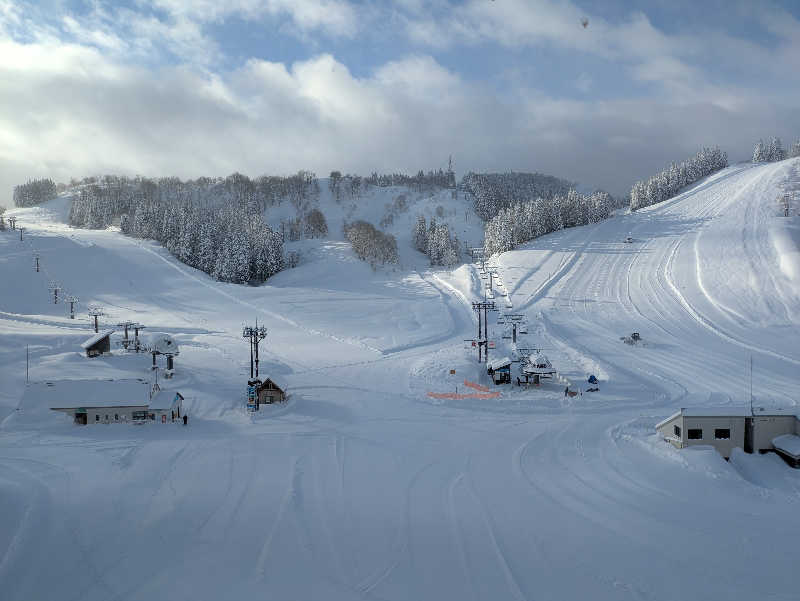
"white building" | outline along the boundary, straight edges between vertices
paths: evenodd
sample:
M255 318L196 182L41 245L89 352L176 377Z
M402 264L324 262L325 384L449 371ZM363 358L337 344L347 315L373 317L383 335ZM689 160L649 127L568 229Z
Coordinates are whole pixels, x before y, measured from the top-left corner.
M724 458L729 459L734 447L738 447L749 453L774 451L780 454L791 463L800 458L800 437L800 419L797 408L789 410L757 408L753 411L748 407L729 407L710 407L684 408L656 425L657 431L669 442L678 448L699 445L710 445L717 449Z
M26 410L47 409L71 415L76 424L138 423L156 420L157 414L160 422L165 423L173 419L172 414L181 412L183 398L178 392L162 390L143 379L121 379L119 380L56 380L29 384L24 392L20 406Z

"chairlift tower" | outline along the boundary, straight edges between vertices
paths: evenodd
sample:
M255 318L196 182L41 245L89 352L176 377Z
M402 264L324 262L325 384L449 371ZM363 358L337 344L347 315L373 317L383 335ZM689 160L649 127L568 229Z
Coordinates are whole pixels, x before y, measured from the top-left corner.
M792 196L790 193L784 193L778 200L782 205L784 212L784 217L789 217L790 213Z
M130 321L123 321L125 322L118 323L117 326L123 328L124 333L124 337L121 342L121 346L127 351L129 348L131 341L129 338L129 329L136 325L136 322Z
M70 302L70 319L75 319L75 315L74 308L75 304L79 301L79 298L71 295L66 298L66 302Z
M53 294L54 301L54 305L58 303L58 294L61 289L61 287L58 283L54 281L50 281L48 286L48 290Z
M98 333L98 317L104 315L102 307L95 305L90 305L88 312L89 318L93 318L94 322L94 329L95 333Z
M497 318L497 323L502 325L511 324L512 326L512 342L515 343L517 342L517 328L520 323L524 321L525 317L523 314L505 314Z
M477 340L479 362L482 362L481 353L481 347L485 346L485 360L488 364L488 352L489 348L488 341L488 311L497 311L496 304L492 301L486 301L482 302L473 302L472 307L478 316L478 342ZM482 328L482 320L483 322L483 331Z
M35 269L36 273L40 271L40 262L39 264L40 257L38 252L34 252Z
M144 351L144 349L140 342L139 338L139 334L140 330L146 329L146 326L139 323L134 323L130 326L134 328L134 349L137 354L141 351Z

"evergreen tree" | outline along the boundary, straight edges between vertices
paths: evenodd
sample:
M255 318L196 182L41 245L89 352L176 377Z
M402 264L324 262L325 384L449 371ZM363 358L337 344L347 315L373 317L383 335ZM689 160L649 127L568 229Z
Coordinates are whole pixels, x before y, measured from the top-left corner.
M424 215L419 215L416 222L413 237L415 249L421 252L427 252L428 238L427 224Z

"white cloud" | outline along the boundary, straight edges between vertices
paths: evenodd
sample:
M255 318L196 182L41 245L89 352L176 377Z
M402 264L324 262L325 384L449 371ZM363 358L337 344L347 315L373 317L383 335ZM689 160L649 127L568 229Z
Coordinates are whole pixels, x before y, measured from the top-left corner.
M229 16L236 15L249 19L258 19L264 16L273 16L288 15L294 25L300 32L321 31L333 35L350 37L357 31L358 20L356 9L347 0L231 0L227 1L211 0L153 0L153 5L167 12L175 18L203 23L223 20Z
M220 69L222 49L205 34L202 23L231 14L223 11L296 10L306 27L336 27L330 17L298 12L301 4L240 0L224 10L216 3L197 4L193 15L184 2L170 0L168 20L133 12L107 13L100 4L85 18L65 15L57 28L33 21L5 0L0 0L0 204L9 204L12 186L30 177L47 175L59 180L107 171L188 177L227 174L236 170L254 175L311 169L322 175L334 169L361 173L439 168L452 153L459 170L538 170L619 192L634 180L696 151L701 144L719 144L735 158L748 155L753 139L774 134L800 135L800 113L796 108L796 82L777 89L722 84L689 59L705 50L714 55L743 54L741 61L798 61L786 50L799 42L779 22L768 25L788 36L775 52L721 33L703 40L665 36L641 14L613 27L592 16L587 37L569 4L533 3L554 12L538 21L529 5L512 0L484 4L517 6L519 23L501 35L507 7L493 17L475 2L455 11L449 22L426 20L435 35L483 40L504 38L508 44L571 44L617 61L634 80L658 87L658 94L625 100L596 101L591 93L600 83L592 72L582 73L573 84L584 93L575 100L556 98L536 86L536 69L524 74L517 63L503 65L512 82L499 96L488 83L467 80L422 52L385 62L366 75L356 75L329 52L292 64L253 59L231 69ZM405 0L407 14L425 14L418 0ZM569 29L579 41L552 41ZM173 67L160 60L166 52L180 58ZM327 3L307 3L313 12ZM635 50L635 60L617 58ZM353 16L345 10L343 23L352 23ZM115 17L124 22L124 29L115 28ZM24 42L15 33L25 29Z
M690 105L647 99L609 102L556 100L532 89L501 99L479 85L465 81L428 56L418 55L389 62L366 77L356 77L329 53L291 65L253 59L231 72L214 73L195 67L133 67L96 48L72 43L20 43L7 40L0 43L0 204L8 204L12 185L29 177L47 175L60 180L106 171L189 177L225 174L238 170L250 174L289 173L305 167L323 175L334 169L364 173L374 170L413 170L441 167L451 153L459 169L538 170L618 191L640 176L695 151L701 144L718 143L733 153L747 154L752 139L790 129L800 132L798 112L776 106L769 112L759 111L763 98L743 93L728 110L704 101Z

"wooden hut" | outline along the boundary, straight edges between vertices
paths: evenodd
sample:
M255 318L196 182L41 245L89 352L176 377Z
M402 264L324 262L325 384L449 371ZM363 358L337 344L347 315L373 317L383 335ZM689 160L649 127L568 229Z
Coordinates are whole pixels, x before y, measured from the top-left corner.
M106 330L96 334L81 344L81 346L86 352L87 357L95 357L111 351L110 337L114 332L114 330Z
M266 378L262 383L257 386L258 404L268 404L285 401L286 396L285 391L280 387L270 378Z

